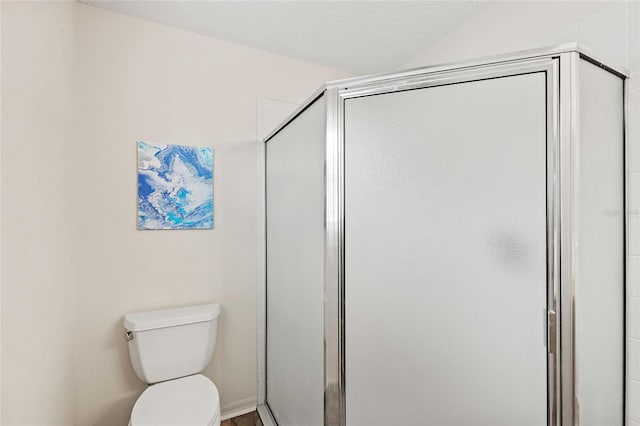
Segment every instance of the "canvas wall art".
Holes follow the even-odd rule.
[[[213,206],[213,148],[176,145],[157,145],[141,141],[138,144],[138,229],[150,230],[155,229],[210,229],[214,227]]]

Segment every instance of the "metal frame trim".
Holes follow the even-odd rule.
[[[459,70],[443,71],[416,76],[398,81],[392,80],[384,84],[378,83],[368,84],[360,86],[339,89],[340,96],[344,99],[367,96],[378,95],[388,93],[454,84],[471,81],[498,78],[512,74],[515,68],[518,74],[540,71],[540,67],[545,67],[551,58],[536,58],[525,62],[493,64]]]
[[[309,97],[271,132],[263,139],[265,143],[289,123],[297,117],[300,113],[321,96],[323,92],[330,88],[344,88],[356,85],[385,81],[391,79],[400,79],[429,73],[444,72],[449,72],[456,69],[462,69],[476,67],[482,67],[494,64],[557,56],[563,53],[572,52],[579,52],[581,57],[624,78],[629,77],[630,73],[626,67],[615,65],[607,65],[588,49],[577,43],[566,43],[559,45],[522,51],[515,53],[497,55],[462,61],[457,61],[416,68],[393,73],[375,74],[330,81],[324,84]]]
[[[627,75],[623,72],[618,71],[616,68],[609,66],[602,62],[593,58],[582,52],[578,52],[580,58],[586,61],[615,75],[623,80],[627,78]]]
[[[586,60],[603,68],[612,73],[617,75],[625,80],[631,76],[631,72],[628,67],[622,65],[605,57],[600,56],[599,52],[593,52],[590,48],[578,43],[576,47],[575,51],[579,53],[581,58]]]
[[[257,412],[263,425],[264,426],[278,426],[268,405],[265,400],[265,403],[257,406],[256,409]]]
[[[575,341],[575,281],[577,269],[574,253],[576,241],[576,201],[577,168],[579,159],[576,155],[578,131],[575,110],[577,106],[577,61],[580,55],[574,51],[560,55],[560,122],[559,178],[560,202],[560,262],[559,266],[560,280],[559,332],[560,338],[560,425],[574,425],[576,408],[575,387],[575,357],[574,353]]]
[[[559,276],[558,267],[560,263],[559,236],[559,203],[560,191],[558,175],[559,139],[558,129],[559,111],[559,57],[527,58],[514,62],[488,64],[462,69],[433,72],[428,71],[399,80],[392,78],[372,82],[365,80],[355,87],[328,86],[327,112],[327,236],[336,247],[325,246],[326,255],[339,257],[326,262],[325,288],[330,291],[325,294],[325,344],[329,343],[329,336],[335,336],[340,347],[325,351],[326,355],[333,356],[332,360],[324,360],[328,372],[334,371],[336,359],[340,361],[340,374],[333,373],[333,379],[325,378],[325,402],[330,401],[325,407],[325,425],[346,426],[345,360],[344,311],[344,146],[344,101],[350,98],[376,95],[495,78],[507,77],[537,72],[545,72],[547,89],[547,143],[547,201],[548,205],[547,224],[547,245],[549,258],[554,262],[547,262],[547,311],[557,309],[559,302]],[[559,425],[560,397],[560,386],[559,369],[561,349],[559,344],[556,351],[547,354],[548,394],[548,417],[550,426]],[[342,327],[336,332],[335,323],[328,327],[331,317],[338,318]],[[332,387],[337,383],[341,386],[336,392]]]
[[[627,336],[628,330],[627,317],[628,319],[628,309],[627,305],[628,295],[627,289],[628,281],[627,275],[628,271],[629,240],[628,233],[630,229],[629,224],[630,214],[639,214],[639,212],[631,212],[629,208],[629,202],[630,198],[629,194],[630,184],[628,180],[628,162],[630,146],[629,145],[629,132],[628,128],[629,118],[629,85],[627,79],[623,78],[623,148],[623,172],[624,218],[623,223],[624,229],[623,256],[624,273],[623,277],[624,281],[623,294],[623,343],[624,347],[623,352],[623,409],[624,413],[623,424],[627,424],[629,404],[627,403],[628,391],[628,366],[629,360]]]
[[[606,68],[612,72],[629,77],[629,70],[625,67],[611,64],[611,61],[603,62],[587,48],[576,42],[521,51],[513,53],[501,54],[461,61],[456,61],[415,68],[392,73],[382,73],[330,81],[326,83],[326,88],[340,88],[353,87],[358,85],[397,79],[409,78],[413,76],[438,72],[458,70],[475,67],[482,67],[494,64],[552,57],[557,57],[564,53],[577,52],[592,62]]]
[[[346,425],[345,396],[344,339],[344,179],[343,102],[335,88],[327,90],[326,118],[327,134],[325,180],[325,193],[325,309],[324,313],[325,381],[324,400],[325,408],[324,426]]]
[[[547,399],[547,425],[558,425],[560,408],[559,397],[561,393],[559,375],[560,346],[558,342],[559,330],[558,311],[560,282],[559,269],[560,265],[559,250],[560,231],[559,224],[560,217],[559,164],[560,135],[558,130],[559,126],[559,109],[560,87],[559,59],[555,59],[546,78],[547,102],[547,204],[546,208],[547,220],[547,333],[548,340],[547,347]]]
[[[318,89],[310,96],[299,106],[292,112],[273,130],[263,138],[263,143],[266,143],[284,128],[305,110],[310,106],[323,95],[326,90],[326,85],[323,85]]]
[[[267,270],[268,266],[267,241],[267,202],[268,198],[267,193],[267,146],[265,143],[263,153],[264,157],[263,159],[264,165],[263,169],[264,177],[263,181],[264,209],[264,277],[263,281],[264,285],[264,345],[262,348],[258,347],[257,354],[262,349],[264,365],[264,380],[262,384],[258,378],[258,395],[262,389],[264,397],[263,403],[258,405],[256,409],[261,420],[265,426],[277,426],[277,423],[267,402],[267,348],[268,342],[267,329],[268,331],[267,322],[268,318],[267,311],[268,300],[267,291]],[[261,341],[258,338],[258,343]]]

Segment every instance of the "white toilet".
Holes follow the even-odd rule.
[[[151,385],[138,398],[132,410],[129,426],[220,426],[219,393],[214,383],[206,377],[198,373],[205,369],[210,361],[215,348],[218,318],[220,311],[219,304],[208,304],[127,314],[124,321],[130,357],[136,375],[143,381]]]

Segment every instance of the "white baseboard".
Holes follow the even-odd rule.
[[[245,414],[249,413],[256,410],[256,397],[251,397],[243,400],[237,401],[230,403],[226,404],[221,407],[221,420],[225,420]]]

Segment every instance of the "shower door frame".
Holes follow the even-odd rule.
[[[577,63],[583,58],[625,79],[625,72],[607,66],[587,54],[574,43],[551,49],[531,51],[461,64],[437,66],[388,75],[349,79],[328,83],[326,89],[327,148],[326,153],[325,232],[325,426],[346,426],[345,341],[345,247],[344,237],[345,217],[344,106],[347,99],[489,79],[544,72],[546,81],[546,127],[547,174],[546,181],[547,203],[546,207],[547,225],[547,422],[547,426],[574,425],[577,418],[575,391],[575,347],[574,304],[576,263],[573,248],[576,242],[574,227],[578,216],[576,199],[578,178],[577,135],[579,126],[577,112]]]
[[[576,263],[573,248],[576,244],[575,219],[579,217],[577,199],[579,133],[577,71],[580,60],[586,60],[623,79],[624,112],[623,135],[624,158],[623,175],[625,216],[624,221],[624,262],[623,285],[626,290],[627,221],[626,150],[628,111],[628,70],[623,67],[607,65],[575,42],[558,46],[484,58],[472,61],[439,65],[396,73],[361,77],[329,82],[322,87],[262,140],[266,143],[324,94],[326,106],[324,286],[324,426],[346,426],[344,269],[345,263],[344,228],[345,224],[344,197],[344,103],[346,99],[467,82],[480,79],[506,77],[535,72],[545,72],[546,78],[547,218],[547,426],[571,426],[578,424],[575,391],[575,333],[574,318]],[[257,407],[266,426],[278,424],[269,409],[265,393],[265,403]],[[626,416],[626,385],[623,394],[623,408]],[[623,367],[623,382],[626,382],[626,361]]]

